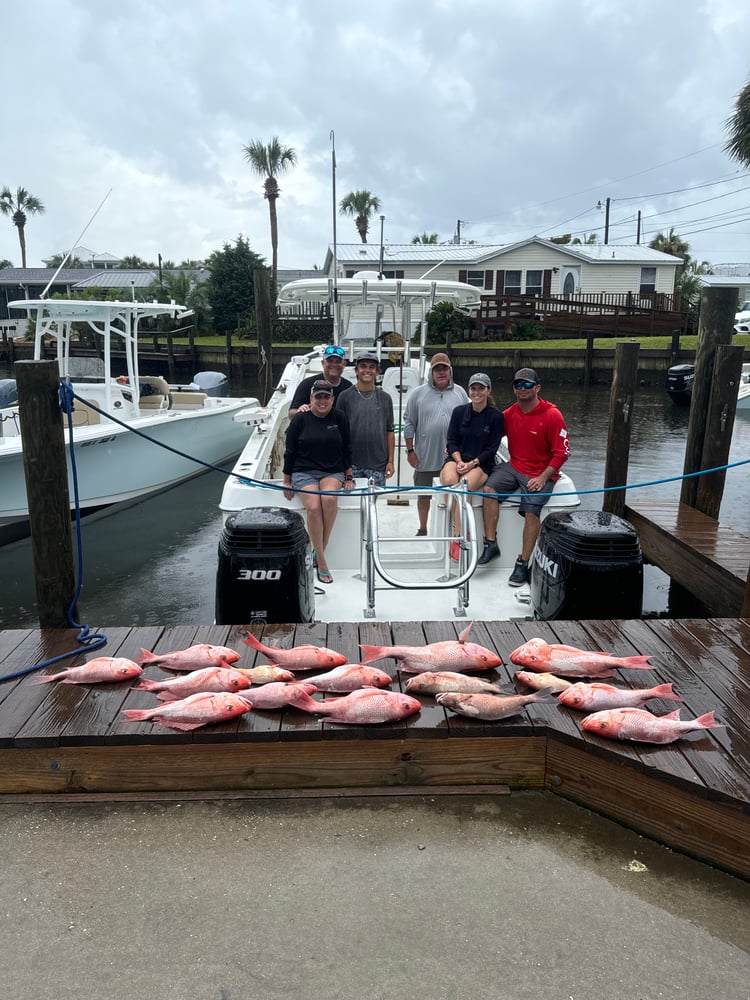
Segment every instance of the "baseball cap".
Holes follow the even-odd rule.
[[[311,395],[323,394],[332,395],[334,394],[334,388],[327,380],[319,379],[314,382],[311,389]]]
[[[433,368],[437,365],[445,365],[452,368],[451,362],[448,356],[444,353],[437,353],[430,358],[430,363]]]
[[[524,380],[533,382],[539,384],[540,380],[535,370],[529,367],[525,367],[520,369],[515,373],[513,381],[520,380]]]
[[[355,359],[355,365],[361,362],[373,362],[379,364],[378,358],[376,354],[372,352],[362,352],[357,355]]]
[[[491,381],[488,375],[484,373],[474,373],[468,381],[468,385],[470,386],[477,383],[482,385],[487,388],[491,388]]]

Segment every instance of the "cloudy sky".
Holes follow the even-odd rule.
[[[603,234],[605,199],[610,198],[610,243],[634,243],[639,210],[644,239],[672,226],[689,241],[693,257],[717,263],[750,261],[750,173],[724,155],[725,121],[750,73],[750,8],[736,0],[380,0],[376,5],[327,0],[185,0],[167,4],[158,0],[29,0],[4,5],[0,65],[4,110],[0,186],[25,187],[44,202],[46,214],[28,218],[28,266],[72,246],[106,196],[106,200],[80,242],[98,252],[166,259],[203,258],[241,234],[270,261],[268,212],[261,183],[243,160],[243,145],[277,136],[297,152],[298,165],[279,180],[279,266],[293,269],[321,265],[332,234],[331,133],[335,134],[337,196],[363,188],[380,197],[385,243],[403,243],[424,230],[450,241],[460,218],[462,238],[495,244],[566,232]],[[9,219],[0,218],[0,257],[21,265],[17,234]],[[352,220],[338,220],[338,242],[358,240]],[[380,219],[375,218],[369,242],[380,241]]]

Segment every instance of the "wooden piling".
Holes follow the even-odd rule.
[[[683,472],[686,476],[702,469],[702,459],[715,361],[715,352],[718,345],[731,345],[738,292],[736,287],[724,288],[704,288],[701,301],[700,324],[696,353],[695,370]],[[680,501],[692,507],[697,507],[698,481],[701,477],[683,479]]]
[[[59,374],[57,361],[19,361],[14,368],[18,389],[20,426],[23,444],[23,458],[28,502],[39,627],[59,628],[68,626],[67,613],[75,594],[75,583],[70,525],[70,508],[65,438],[59,403]]]
[[[738,388],[741,376],[744,353],[743,346],[723,344],[716,348],[716,355],[708,411],[705,422],[704,439],[700,468],[707,469],[718,468],[728,463],[737,403]],[[726,476],[724,470],[697,477],[696,508],[718,521]]]
[[[258,360],[258,376],[260,397],[261,403],[265,404],[271,396],[273,387],[272,364],[272,343],[273,309],[271,291],[270,271],[266,269],[257,269],[253,271],[254,279],[254,297]]]
[[[638,361],[640,346],[637,342],[619,342],[616,346],[614,371],[610,399],[610,412],[605,466],[604,489],[624,485],[627,481],[632,418],[637,383]],[[602,510],[623,517],[626,497],[624,489],[604,493]]]

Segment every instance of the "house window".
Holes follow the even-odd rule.
[[[543,270],[528,270],[526,273],[526,290],[525,294],[529,296],[538,296],[542,295],[543,287]]]
[[[475,287],[484,288],[484,271],[480,270],[468,270],[467,272],[466,283]]]
[[[639,294],[650,294],[655,292],[656,278],[656,267],[642,267],[641,269]]]
[[[521,282],[522,272],[519,270],[507,270],[505,273],[505,286],[504,290],[506,295],[520,295],[522,289]]]

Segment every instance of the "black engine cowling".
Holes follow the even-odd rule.
[[[256,507],[243,510],[228,516],[219,542],[216,593],[216,624],[279,623],[311,622],[315,613],[312,551],[302,515],[286,508]]]
[[[641,616],[643,596],[643,558],[636,530],[630,523],[613,514],[600,511],[553,512],[543,521],[537,543],[530,561],[530,589],[535,618],[543,620],[566,619],[637,619]]]

